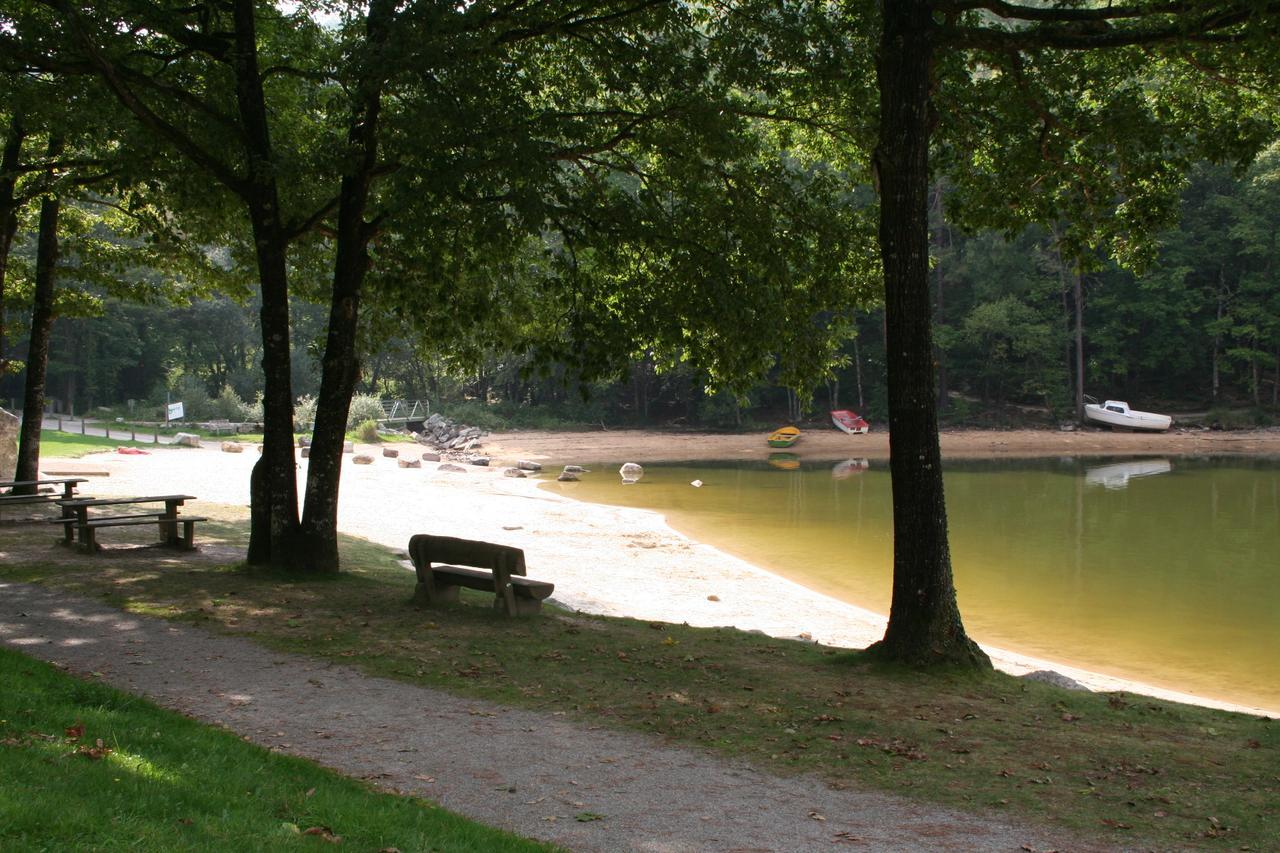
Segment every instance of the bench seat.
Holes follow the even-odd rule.
[[[411,537],[408,550],[418,578],[414,601],[425,605],[457,600],[460,587],[495,592],[494,607],[512,616],[540,613],[541,603],[554,591],[554,583],[527,579],[523,551],[517,548],[475,540],[421,534]]]
[[[189,550],[193,548],[195,522],[208,521],[206,517],[184,516],[170,519],[165,517],[163,513],[152,513],[98,518],[91,519],[82,524],[73,519],[68,522],[60,518],[56,521],[70,524],[79,531],[81,546],[93,551],[96,547],[95,531],[100,528],[142,525],[157,525],[167,543]],[[181,536],[174,529],[174,539],[165,535],[165,527],[182,525]]]
[[[6,494],[0,495],[0,506],[33,503],[51,503],[62,499],[62,494],[50,491],[48,492],[41,492],[34,494]]]
[[[157,523],[163,512],[154,512],[152,513],[138,513],[123,515],[99,517],[90,520],[90,522],[124,521],[135,519],[152,523]],[[64,515],[59,517],[47,519],[47,523],[54,524],[61,524],[64,528],[64,538],[67,543],[72,542],[74,530],[79,524],[77,517],[73,515]]]
[[[434,565],[431,570],[438,584],[443,581],[451,582],[455,585],[483,591],[497,591],[493,573],[488,571],[448,565]],[[554,588],[554,584],[513,575],[509,580],[515,595],[524,598],[542,600],[550,596]]]

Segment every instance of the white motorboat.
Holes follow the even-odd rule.
[[[1108,400],[1101,404],[1094,402],[1085,404],[1085,419],[1114,428],[1144,431],[1163,431],[1169,429],[1173,419],[1167,415],[1131,410],[1128,403],[1123,401]]]

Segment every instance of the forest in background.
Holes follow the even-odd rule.
[[[1241,175],[1222,165],[1200,163],[1184,188],[1179,226],[1160,235],[1157,256],[1140,272],[1127,271],[1101,255],[1085,266],[1062,258],[1054,230],[1033,226],[1011,236],[988,230],[972,234],[947,223],[945,187],[935,187],[932,243],[939,400],[943,421],[957,425],[1048,424],[1072,421],[1076,348],[1076,300],[1079,287],[1086,395],[1130,400],[1138,408],[1195,414],[1198,422],[1231,428],[1273,424],[1280,400],[1280,144],[1275,144]],[[457,418],[491,428],[586,425],[738,429],[821,415],[829,408],[852,407],[878,422],[887,415],[883,311],[875,306],[857,312],[836,366],[817,387],[789,388],[775,376],[742,394],[710,388],[710,378],[683,363],[663,365],[650,358],[635,359],[615,378],[580,381],[570,367],[490,345],[465,363],[442,357],[389,321],[364,336],[365,357],[358,392],[384,398],[419,399]],[[52,410],[156,420],[166,399],[183,400],[189,418],[261,420],[261,335],[254,298],[222,295],[161,299],[145,286],[169,276],[163,269],[137,268],[126,298],[111,295],[90,277],[77,278],[74,265],[63,276],[62,314],[55,323],[49,365],[49,402]],[[296,298],[293,308],[293,387],[305,406],[317,394],[326,315],[324,306]],[[7,359],[25,356],[29,289],[20,286],[35,252],[33,229],[14,250],[18,283],[6,302]],[[19,371],[0,379],[0,399],[13,406],[21,399],[24,375]],[[100,241],[115,240],[102,222],[93,223]]]

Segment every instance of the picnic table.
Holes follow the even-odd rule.
[[[11,507],[31,505],[45,505],[64,500],[74,499],[76,495],[76,486],[80,483],[87,482],[87,478],[78,477],[25,480],[10,480],[0,481],[0,510]],[[61,490],[54,490],[53,486],[62,486]]]
[[[90,551],[97,550],[96,531],[102,528],[153,524],[157,525],[161,543],[189,550],[193,548],[194,526],[197,521],[206,521],[206,518],[180,515],[178,510],[186,501],[197,499],[189,495],[159,495],[115,498],[77,498],[58,500],[64,512],[62,518],[50,519],[51,523],[62,524],[64,529],[63,543],[68,545],[77,540],[82,547]],[[110,515],[91,514],[92,511],[106,508],[110,510],[133,509],[149,504],[164,504],[164,510]]]

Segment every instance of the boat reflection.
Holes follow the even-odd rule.
[[[799,470],[800,466],[800,460],[798,455],[791,453],[771,453],[768,458],[769,465],[780,470]]]
[[[837,463],[831,468],[831,475],[833,479],[840,480],[847,479],[853,475],[861,473],[869,468],[869,459],[863,458],[850,458]]]
[[[1166,458],[1134,460],[1086,468],[1084,481],[1089,485],[1099,485],[1112,490],[1125,489],[1131,479],[1139,478],[1168,473],[1172,470],[1171,462]]]

